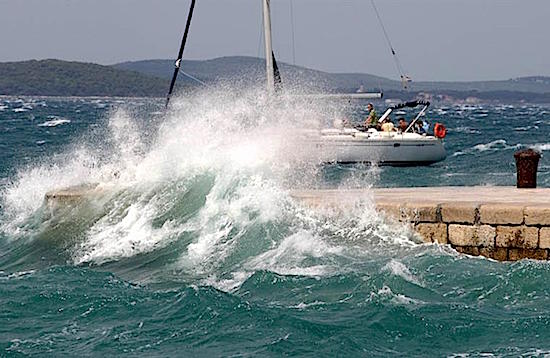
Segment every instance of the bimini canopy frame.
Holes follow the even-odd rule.
[[[430,101],[420,100],[415,100],[417,101],[412,101],[400,103],[392,106],[387,109],[383,115],[379,118],[379,123],[382,123],[391,114],[393,110],[409,107],[410,108],[414,108],[418,106],[424,106],[407,128],[404,132],[408,132],[414,125],[420,117],[424,115],[430,105]]]

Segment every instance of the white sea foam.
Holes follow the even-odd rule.
[[[166,222],[162,227],[157,229],[152,226],[151,223],[157,213],[155,203],[143,203],[143,202],[132,203],[126,210],[120,221],[112,222],[113,216],[111,215],[105,217],[91,228],[88,235],[89,239],[83,242],[75,252],[75,256],[74,261],[79,264],[92,261],[97,264],[122,258],[134,256],[140,253],[148,252],[156,248],[163,247],[169,243],[170,234],[174,232],[171,222]]]
[[[472,147],[472,150],[475,151],[479,152],[492,151],[504,150],[513,149],[517,149],[521,147],[521,144],[512,145],[508,145],[506,140],[502,139],[498,139],[488,143],[483,144],[479,144]]]
[[[38,126],[43,127],[54,127],[60,125],[71,123],[72,122],[68,119],[62,118],[57,118],[55,119],[54,119],[38,124]]]
[[[515,131],[521,131],[519,132],[526,131],[527,131],[535,129],[539,129],[539,126],[535,125],[531,126],[517,127],[514,128]]]
[[[481,134],[481,131],[477,129],[469,127],[463,126],[461,127],[452,128],[452,130],[453,132],[471,134]]]
[[[332,255],[340,255],[344,252],[342,247],[329,245],[321,239],[316,237],[309,232],[303,231],[290,235],[274,248],[265,252],[249,261],[247,266],[255,270],[269,270],[284,275],[292,275],[317,276],[329,274],[332,270],[329,266],[316,264],[310,265],[304,265],[304,261],[309,258],[326,258]]]
[[[470,105],[468,104],[462,104],[458,106],[461,110],[466,111],[474,111],[482,108],[482,107]]]
[[[535,150],[540,151],[550,151],[550,143],[538,143],[533,145],[529,145],[527,146]]]
[[[541,143],[525,145],[520,143],[513,145],[509,145],[505,139],[499,139],[486,143],[478,144],[470,148],[458,151],[452,154],[451,157],[459,156],[463,155],[480,153],[489,152],[494,152],[502,150],[517,150],[526,147],[532,148],[539,151],[545,151],[550,150],[550,143]]]
[[[28,277],[33,275],[36,271],[34,270],[29,270],[27,271],[23,271],[11,273],[7,275],[5,275],[3,271],[0,271],[0,281],[16,280],[20,279],[24,279]]]
[[[63,165],[57,163],[46,164],[25,169],[19,172],[17,176],[13,182],[7,184],[2,193],[2,200],[5,214],[9,215],[9,220],[5,221],[1,228],[15,235],[19,230],[19,225],[24,222],[30,217],[42,206],[44,197],[47,191],[57,188],[61,188],[84,183],[93,177],[90,167],[86,164],[89,159],[89,154],[85,151],[72,153],[73,157]]]
[[[419,279],[414,276],[407,267],[407,266],[400,262],[392,258],[382,269],[382,271],[388,271],[397,276],[401,277],[407,281],[419,286],[423,286]]]
[[[414,299],[406,296],[402,294],[398,294],[394,293],[390,287],[385,285],[375,293],[373,291],[367,301],[374,301],[379,300],[383,302],[390,302],[395,305],[408,306],[414,306],[424,304],[424,302],[420,300]]]
[[[300,310],[304,310],[311,307],[322,306],[326,304],[325,302],[321,301],[315,301],[310,303],[300,302],[299,304],[288,307],[291,308]]]
[[[205,279],[200,282],[204,285],[214,287],[222,291],[227,292],[235,291],[237,289],[249,278],[253,275],[253,271],[237,271],[231,273],[231,278],[219,278],[214,274]]]
[[[472,149],[477,151],[482,152],[497,148],[498,149],[506,146],[506,140],[502,139],[501,139],[490,142],[491,143],[481,144],[475,145]]]
[[[392,298],[392,302],[397,305],[407,305],[405,306],[412,305],[420,305],[425,303],[423,301],[411,298],[402,294],[397,294]]]

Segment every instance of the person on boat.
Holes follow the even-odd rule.
[[[408,127],[408,124],[404,117],[402,117],[398,119],[398,128],[401,132],[405,132]]]
[[[424,121],[423,126],[422,126],[425,133],[428,133],[430,128],[430,124],[426,121]]]
[[[390,118],[389,117],[385,119],[383,124],[381,126],[382,131],[385,132],[391,132],[396,130]]]
[[[416,127],[417,133],[422,134],[426,134],[426,130],[424,128],[424,124],[422,120],[418,120],[416,123]]]
[[[378,123],[378,116],[374,108],[372,103],[368,103],[367,108],[368,114],[369,112],[368,116],[365,121],[365,127],[372,128],[372,127],[377,128],[379,124]]]

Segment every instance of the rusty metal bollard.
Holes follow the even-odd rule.
[[[533,149],[529,149],[525,150],[521,150],[515,153],[514,156],[516,162],[517,174],[517,188],[536,188],[537,184],[536,182],[537,178],[537,171],[539,159],[541,158],[541,154]]]

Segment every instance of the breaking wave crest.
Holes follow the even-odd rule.
[[[498,139],[487,143],[477,144],[470,148],[460,151],[453,153],[453,156],[466,155],[464,154],[477,155],[480,153],[489,152],[494,152],[508,150],[514,150],[519,149],[523,146],[521,144],[509,145],[506,140],[502,139]]]
[[[63,118],[58,118],[54,116],[52,116],[51,120],[49,120],[43,123],[37,125],[40,127],[54,127],[65,124],[71,123],[71,120]]]
[[[387,222],[376,213],[368,196],[344,210],[313,209],[294,198],[291,190],[318,187],[321,181],[319,164],[303,156],[298,127],[320,127],[342,109],[331,103],[322,104],[296,100],[269,102],[257,90],[233,94],[221,89],[180,99],[157,126],[153,120],[140,121],[137,115],[121,107],[109,116],[106,133],[83,138],[59,156],[20,171],[2,191],[3,223],[0,229],[13,245],[47,245],[54,264],[61,260],[77,265],[108,265],[114,271],[133,272],[132,276],[143,281],[181,280],[228,290],[237,288],[257,271],[269,271],[284,275],[324,276],[349,271],[366,260],[375,259],[375,253],[392,246],[393,253],[414,248],[413,234],[405,227]],[[88,195],[85,200],[62,204],[43,201],[46,192],[85,184]],[[349,185],[370,187],[372,175],[345,179]]]

